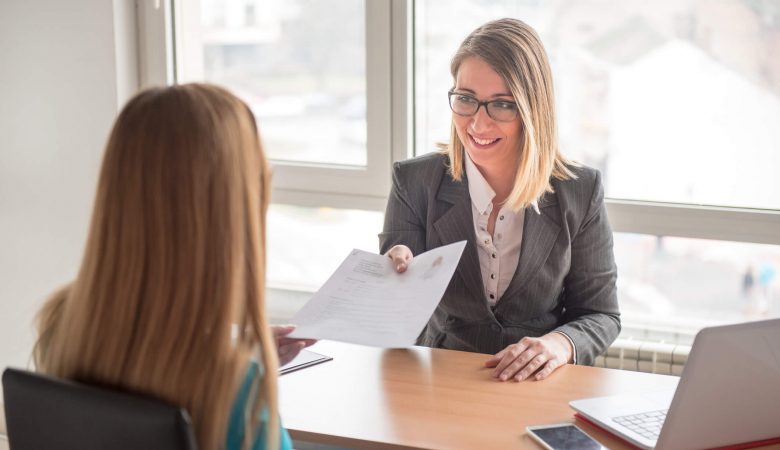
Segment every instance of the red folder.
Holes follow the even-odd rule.
[[[738,450],[747,449],[776,444],[780,444],[780,437],[776,437],[752,442],[737,444],[711,449],[712,450]],[[574,414],[575,419],[589,424],[620,439],[627,444],[634,448],[639,448],[624,439],[620,436],[578,413]]]

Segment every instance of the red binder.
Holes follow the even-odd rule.
[[[780,437],[768,439],[720,447],[709,450],[741,450],[776,444],[780,444]],[[616,434],[578,413],[574,414],[575,419],[586,423],[616,437],[633,448],[640,449],[620,436]]]

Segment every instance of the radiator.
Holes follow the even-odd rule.
[[[680,375],[690,352],[691,346],[682,344],[674,344],[619,338],[610,347],[604,355],[597,357],[594,366],[668,375]]]

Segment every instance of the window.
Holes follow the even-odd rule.
[[[618,293],[624,321],[634,324],[648,324],[696,330],[707,324],[744,321],[780,316],[780,290],[777,281],[777,269],[780,265],[780,246],[775,245],[657,236],[628,233],[615,233],[615,253],[619,268]]]
[[[188,35],[199,39],[183,41],[182,47],[194,46],[198,51],[184,53],[188,56],[179,58],[177,77],[180,81],[203,80],[227,86],[247,102],[262,125],[263,137],[270,158],[276,161],[363,167],[367,164],[366,109],[365,12],[363,0],[342,0],[328,3],[315,1],[241,1],[201,0],[199,21]],[[189,4],[182,3],[186,12]]]
[[[340,209],[323,207],[315,208],[276,204],[272,204],[268,213],[268,259],[267,275],[269,282],[275,287],[314,292],[327,280],[353,248],[374,252],[378,250],[378,234],[382,227],[383,217],[382,212],[370,210]]]
[[[699,0],[646,2],[637,0],[614,3],[595,0],[573,2],[445,0],[415,2],[415,139],[417,155],[435,150],[435,143],[448,141],[450,126],[446,94],[452,83],[449,60],[466,34],[486,21],[503,17],[518,17],[535,28],[545,44],[554,74],[561,146],[565,154],[602,171],[615,240],[620,296],[624,317],[634,322],[671,324],[678,317],[680,322],[710,323],[780,315],[780,308],[772,303],[780,291],[775,273],[780,267],[780,245],[780,232],[780,105],[780,64],[776,63],[777,40],[773,37],[780,31],[780,12],[766,3],[735,1],[709,2]]]
[[[506,16],[522,18],[538,31],[550,56],[555,81],[560,140],[564,153],[603,172],[620,274],[620,294],[626,318],[637,323],[656,324],[696,318],[714,322],[780,315],[772,299],[779,297],[780,243],[780,69],[777,59],[780,12],[768,2],[681,0],[607,2],[603,0],[556,2],[533,0],[370,0],[168,0],[157,11],[147,4],[141,11],[142,80],[210,80],[229,86],[248,101],[256,115],[275,171],[274,205],[268,217],[277,267],[269,267],[269,283],[278,287],[316,288],[342,257],[334,248],[376,250],[375,235],[381,228],[381,215],[390,186],[390,162],[435,150],[435,143],[448,140],[450,114],[445,93],[452,86],[449,60],[465,34],[488,20]],[[304,267],[312,251],[334,257],[319,267]],[[317,239],[317,235],[334,236],[341,232],[343,241]],[[159,31],[175,21],[175,34]],[[304,222],[311,233],[294,232]]]
[[[554,72],[561,146],[567,154],[605,173],[607,194],[609,198],[780,210],[780,146],[780,65],[774,59],[778,44],[772,34],[780,31],[780,12],[764,3],[735,1],[705,2],[696,0],[652,2],[628,1],[606,8],[602,0],[557,3],[533,1],[434,1],[416,2],[417,153],[426,153],[449,134],[449,116],[444,98],[453,81],[449,73],[449,59],[467,32],[486,21],[504,16],[521,18],[537,29],[549,53]]]
[[[171,5],[176,39],[173,59],[176,82],[209,81],[228,87],[248,103],[258,120],[266,150],[274,165],[274,199],[288,203],[381,209],[390,186],[390,164],[392,157],[391,128],[386,126],[392,115],[390,75],[391,69],[390,39],[391,11],[389,3],[356,0],[174,0]]]
[[[269,217],[269,258],[275,262],[268,269],[269,286],[311,292],[320,286],[352,247],[376,252],[384,207],[390,187],[391,159],[404,159],[409,155],[407,99],[406,24],[406,7],[385,1],[341,0],[165,0],[158,2],[139,2],[141,38],[143,85],[206,80],[226,86],[246,101],[256,116],[267,154],[272,159],[274,189]]]

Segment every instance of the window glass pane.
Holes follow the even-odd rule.
[[[450,117],[446,93],[453,83],[448,62],[466,34],[486,21],[503,17],[516,17],[534,26],[545,44],[554,73],[560,141],[564,153],[604,172],[607,196],[614,198],[715,205],[780,209],[780,34],[780,11],[774,2],[747,1],[663,0],[649,2],[642,0],[611,1],[601,0],[556,1],[524,0],[500,1],[462,0],[429,0],[415,3],[416,154],[434,151],[434,143],[448,140]]]
[[[227,86],[248,103],[258,119],[269,156],[276,160],[362,166],[366,165],[365,9],[363,0],[200,0],[200,10],[195,19],[184,20],[184,29],[177,32],[177,38],[186,40],[178,69],[179,80],[188,81],[203,80]],[[198,4],[184,0],[185,15],[187,6]]]
[[[780,316],[780,246],[759,244],[615,233],[615,254],[618,267],[618,295],[624,322],[631,324],[658,325],[698,328],[710,324],[737,322]]]
[[[384,216],[382,212],[325,208],[311,208],[272,204],[268,212],[267,259],[268,263],[267,272],[269,286],[277,288],[288,288],[315,291],[322,285],[354,248],[376,253],[379,248],[378,234],[382,229]]]

